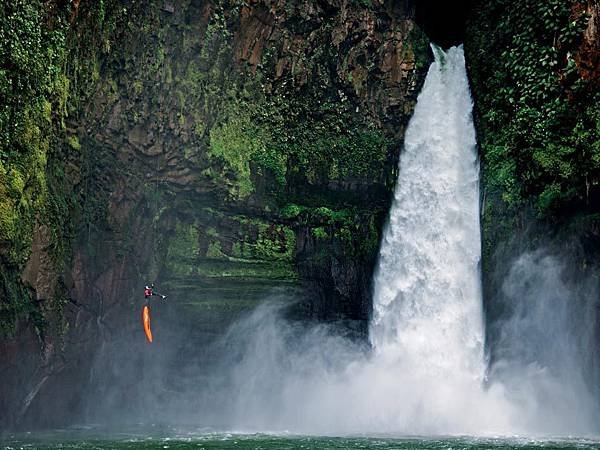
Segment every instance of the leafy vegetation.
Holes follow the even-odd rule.
[[[67,134],[66,120],[69,114],[69,105],[90,90],[88,85],[77,85],[79,77],[88,76],[88,69],[98,66],[95,57],[102,52],[104,47],[81,54],[81,58],[74,57],[81,46],[101,40],[106,44],[110,42],[109,34],[114,31],[118,14],[113,14],[111,21],[105,19],[108,10],[120,10],[113,1],[94,2],[78,10],[79,2],[31,1],[18,0],[4,3],[0,7],[0,272],[20,273],[31,252],[31,246],[36,225],[46,225],[50,233],[48,250],[56,265],[56,272],[60,273],[68,257],[70,244],[73,237],[73,210],[78,205],[65,175],[65,162],[81,149],[77,136]],[[45,323],[40,306],[30,299],[28,290],[22,286],[18,276],[4,276],[0,281],[0,326],[3,332],[11,335],[20,319],[28,317],[40,332]],[[45,315],[61,309],[56,306],[64,303],[64,290],[48,299]],[[77,31],[80,40],[68,40]]]
[[[35,216],[45,205],[47,193],[46,168],[54,117],[60,116],[65,87],[61,70],[64,59],[65,24],[61,17],[52,17],[41,2],[16,1],[3,4],[0,27],[0,150],[0,233],[0,241],[6,250],[1,253],[7,264],[19,265],[24,263],[31,245]],[[54,22],[51,28],[46,25],[47,19]]]
[[[477,115],[484,172],[486,200],[485,208],[486,230],[507,234],[514,225],[519,210],[531,207],[539,219],[553,219],[592,209],[600,191],[600,94],[591,80],[582,79],[578,71],[576,56],[589,17],[577,8],[587,2],[575,0],[480,0],[475,2],[473,13],[468,30],[467,53],[474,92],[477,99]]]
[[[384,181],[389,172],[386,167],[393,152],[393,142],[380,131],[366,123],[340,100],[324,102],[309,96],[288,97],[284,93],[266,101],[249,104],[239,100],[231,105],[224,115],[226,119],[210,131],[210,156],[221,158],[226,162],[225,169],[219,176],[225,183],[232,183],[231,194],[234,198],[244,199],[254,192],[253,177],[262,179],[266,174],[270,174],[276,182],[275,189],[281,191],[288,183],[289,179],[298,180],[298,175],[308,184],[321,185],[334,181],[353,179]],[[258,100],[263,95],[257,94]]]
[[[387,173],[386,166],[393,151],[393,141],[384,135],[382,131],[365,122],[361,116],[355,115],[350,104],[345,103],[343,97],[324,101],[309,94],[289,100],[284,94],[274,98],[261,107],[258,117],[258,122],[270,128],[272,137],[271,143],[277,155],[286,155],[289,164],[287,171],[292,177],[300,175],[310,184],[320,184],[351,179],[362,179],[384,181]]]
[[[227,121],[211,130],[210,137],[210,156],[223,158],[227,163],[226,169],[231,170],[236,178],[232,193],[237,198],[242,199],[248,197],[254,190],[251,174],[251,163],[255,163],[259,168],[270,170],[280,184],[285,184],[286,162],[286,155],[277,152],[271,144],[272,138],[266,129],[261,128],[255,124],[249,114],[247,105],[236,105],[235,109],[229,110]],[[222,178],[227,181],[227,174],[221,174]]]
[[[37,1],[18,1],[4,2],[0,8],[0,230],[0,272],[10,272],[22,268],[30,253],[35,222],[39,220],[43,222],[57,222],[49,213],[54,213],[57,202],[52,197],[53,191],[50,186],[52,173],[48,172],[48,159],[53,150],[55,130],[61,130],[68,87],[62,70],[65,60],[65,40],[67,25],[65,18],[50,5]],[[14,332],[18,319],[23,316],[32,318],[40,326],[39,314],[35,305],[31,303],[27,290],[21,287],[18,277],[4,276],[0,283],[0,319],[2,331],[9,334]]]

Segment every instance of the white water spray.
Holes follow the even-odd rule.
[[[484,339],[479,267],[480,254],[479,199],[479,172],[475,132],[471,114],[472,106],[462,48],[454,47],[444,55],[438,50],[436,60],[431,67],[406,134],[404,151],[401,156],[398,184],[381,248],[379,265],[375,276],[374,315],[371,326],[371,340],[381,358],[399,359],[429,376],[462,376],[482,383],[485,371],[483,344]]]

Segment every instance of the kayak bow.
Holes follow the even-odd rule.
[[[149,306],[145,305],[143,308],[142,313],[142,321],[146,337],[149,343],[152,343],[153,340],[152,335],[150,324],[150,310]]]

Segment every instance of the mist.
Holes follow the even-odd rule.
[[[596,385],[598,378],[598,356],[595,346],[595,341],[598,301],[598,283],[591,278],[573,279],[569,275],[568,256],[559,257],[540,249],[532,252],[527,252],[515,259],[502,286],[500,294],[504,313],[492,326],[491,333],[495,340],[491,344],[494,361],[490,368],[490,380],[503,386],[512,403],[519,406],[526,428],[541,432],[553,432],[560,435],[597,433],[599,425],[598,393]]]
[[[476,435],[581,436],[598,434],[598,403],[590,385],[597,362],[592,349],[597,293],[591,279],[576,285],[569,284],[559,258],[540,250],[517,257],[501,289],[507,303],[506,315],[497,324],[500,338],[492,344],[497,359],[489,368],[486,380],[441,372],[429,372],[409,358],[394,358],[362,343],[343,337],[336,325],[308,325],[285,319],[285,301],[272,299],[232,327],[218,345],[223,355],[208,393],[201,394],[207,401],[213,421],[228,430],[286,432],[315,434]],[[198,423],[206,423],[206,413],[198,413]]]
[[[572,279],[567,258],[540,249],[515,258],[499,292],[505,308],[501,317],[491,324],[490,352],[494,355],[483,380],[477,376],[429,369],[402,352],[391,355],[351,336],[341,324],[317,324],[289,319],[288,308],[300,299],[278,291],[230,327],[223,336],[206,346],[197,348],[197,358],[182,360],[180,356],[184,331],[168,329],[176,323],[164,322],[157,345],[136,347],[124,337],[115,336],[99,354],[86,404],[88,408],[84,421],[117,427],[127,423],[170,425],[198,429],[326,435],[392,435],[585,436],[598,436],[597,355],[593,348],[598,294],[596,279]]]

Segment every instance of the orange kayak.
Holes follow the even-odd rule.
[[[142,314],[142,321],[147,340],[151,343],[153,340],[152,334],[150,326],[150,309],[147,305],[143,307]]]

